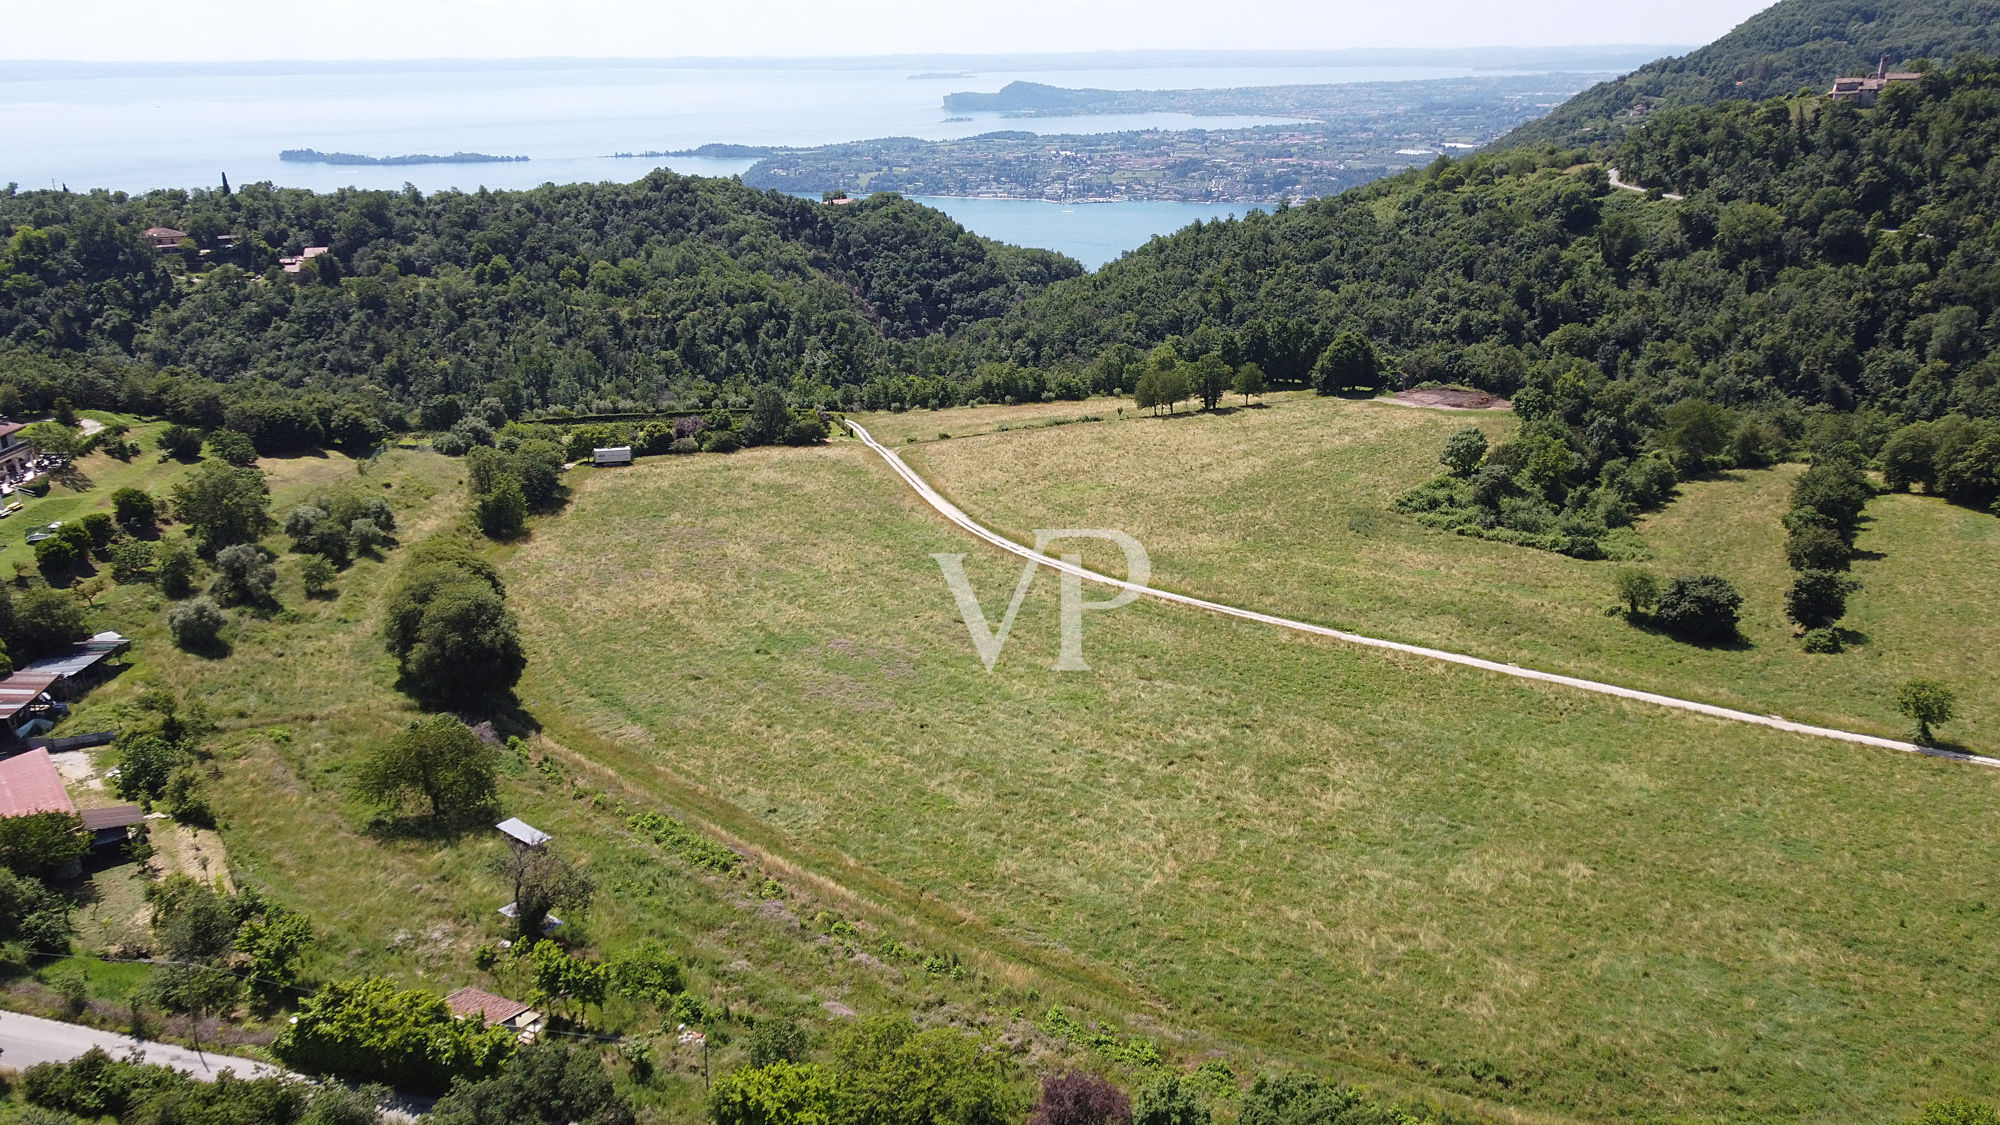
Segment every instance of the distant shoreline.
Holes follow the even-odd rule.
[[[444,164],[517,163],[529,161],[529,157],[522,155],[514,156],[459,152],[448,155],[421,154],[381,157],[339,152],[322,152],[312,149],[281,150],[279,157],[281,161],[293,163],[315,163],[346,166],[394,166]]]

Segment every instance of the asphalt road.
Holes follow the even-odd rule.
[[[68,1062],[96,1046],[121,1059],[134,1047],[140,1048],[144,1061],[185,1071],[202,1080],[212,1080],[223,1070],[232,1070],[241,1077],[283,1074],[279,1068],[252,1060],[175,1045],[136,1040],[127,1035],[10,1012],[0,1012],[0,1066],[21,1070],[41,1062]]]

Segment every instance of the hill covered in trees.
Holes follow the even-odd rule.
[[[1520,126],[1492,147],[1509,148],[1548,143],[1568,147],[1614,141],[1658,109],[1787,96],[1805,89],[1824,92],[1835,77],[1873,71],[1885,54],[1893,66],[1918,58],[1943,63],[1962,53],[2000,54],[2000,3],[1989,0],[1782,0],[1711,44],[1684,56],[1656,60],[1623,77],[1590,87],[1542,118]]]
[[[834,207],[724,181],[659,172],[631,184],[551,185],[525,192],[310,191],[253,185],[234,191],[124,193],[10,192],[0,198],[0,346],[17,350],[11,377],[31,405],[47,405],[37,378],[81,380],[75,402],[99,402],[136,364],[235,389],[250,386],[362,399],[388,414],[441,395],[498,396],[513,410],[687,401],[702,407],[770,382],[839,386],[900,365],[911,341],[952,332],[1082,268],[1058,254],[1001,245],[970,234],[941,213],[890,196]],[[187,233],[181,248],[157,252],[142,233],[156,227]],[[311,245],[329,248],[286,274],[278,260]],[[52,374],[48,356],[87,361],[92,373]]]

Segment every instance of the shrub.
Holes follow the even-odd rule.
[[[1800,573],[1785,595],[1785,611],[1788,619],[1807,630],[1828,629],[1844,615],[1848,595],[1859,589],[1859,584],[1833,570],[1808,570]]]
[[[1028,1125],[1131,1125],[1133,1118],[1130,1103],[1123,1092],[1103,1078],[1091,1074],[1069,1073],[1044,1080],[1040,1098],[1028,1119]]]
[[[185,538],[172,538],[161,543],[157,551],[155,576],[162,592],[171,599],[184,598],[194,591],[194,579],[197,560],[192,547]]]
[[[216,577],[211,585],[210,593],[225,605],[261,604],[269,600],[277,578],[276,569],[262,548],[248,542],[223,548],[215,556]]]
[[[205,435],[197,428],[174,423],[162,430],[157,438],[158,446],[164,455],[183,462],[195,461],[200,455]]]
[[[1194,1082],[1180,1075],[1169,1074],[1140,1091],[1133,1105],[1133,1125],[1209,1125],[1210,1113],[1198,1098]]]
[[[144,580],[153,567],[156,551],[152,544],[143,540],[128,538],[117,543],[109,553],[113,577],[122,584]]]
[[[251,438],[246,434],[232,430],[215,430],[208,436],[206,444],[209,454],[219,460],[233,466],[244,467],[253,465],[257,458],[257,450]]]
[[[1661,592],[1658,578],[1649,570],[1637,567],[1628,567],[1618,570],[1615,581],[1619,599],[1626,603],[1628,615],[1634,618],[1651,611],[1657,603]]]
[[[1670,582],[1660,597],[1654,615],[1656,621],[1669,632],[1683,639],[1700,642],[1726,641],[1737,636],[1738,617],[1743,597],[1727,579],[1714,575],[1678,576]]]
[[[13,602],[13,624],[7,639],[9,652],[16,664],[24,664],[63,649],[87,635],[84,605],[78,598],[66,591],[37,586],[20,593]]]
[[[199,597],[169,608],[167,619],[169,631],[176,645],[184,650],[196,651],[214,646],[227,619],[221,607],[208,597]]]
[[[1468,477],[1485,456],[1488,449],[1488,442],[1483,432],[1476,427],[1468,426],[1457,431],[1447,442],[1439,458],[1453,476]]]
[[[310,597],[320,597],[332,591],[337,573],[334,564],[323,555],[312,555],[302,564],[300,573],[304,591]]]
[[[0,818],[0,867],[19,875],[38,878],[61,872],[71,867],[86,854],[90,842],[81,820],[73,813],[50,811]]]
[[[294,1022],[282,1029],[271,1048],[288,1066],[312,1072],[333,1074],[420,1091],[442,1091],[456,1078],[478,1078],[494,1074],[516,1047],[516,1038],[509,1029],[454,1018],[439,996],[421,989],[401,990],[387,980],[372,979],[331,982],[301,1004]]]
[[[1803,635],[1803,650],[1810,654],[1834,654],[1843,651],[1843,646],[1838,632],[1830,628],[1814,628],[1806,631]]]
[[[1361,1123],[1394,1120],[1386,1114],[1374,1113],[1359,1091],[1343,1084],[1329,1082],[1312,1075],[1294,1073],[1274,1076],[1260,1076],[1242,1098],[1238,1125],[1306,1125],[1310,1123]]]
[[[115,533],[115,528],[111,515],[103,512],[88,512],[80,519],[79,524],[83,532],[88,536],[90,549],[94,552],[100,552],[109,546]]]
[[[170,776],[164,792],[164,809],[177,821],[194,827],[214,828],[216,823],[213,811],[203,790],[199,776],[191,766],[183,766]]]
[[[169,779],[187,761],[187,752],[178,744],[157,734],[147,734],[125,739],[119,753],[116,790],[122,798],[149,803],[164,796]]]
[[[805,1030],[794,1021],[780,1017],[767,1017],[758,1020],[752,1031],[747,1052],[751,1067],[764,1067],[776,1062],[801,1062],[809,1046]]]
[[[1802,521],[1788,536],[1786,548],[1788,563],[1792,569],[1802,571],[1816,570],[1825,571],[1847,570],[1851,564],[1853,548],[1831,528],[1823,523]]]
[[[89,536],[79,525],[67,525],[33,545],[37,567],[46,580],[53,584],[62,583],[72,576],[77,568],[87,557]]]
[[[700,444],[692,437],[682,437],[674,440],[667,446],[666,453],[678,455],[692,454],[700,451]]]

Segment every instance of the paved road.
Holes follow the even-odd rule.
[[[982,526],[932,488],[893,451],[877,442],[859,423],[847,421],[860,439],[877,452],[922,498],[954,525],[1001,549],[1087,581],[1210,612],[1362,646],[1393,651],[1496,673],[1798,734],[2000,768],[2000,759],[1941,749],[1900,740],[1794,722],[1777,715],[1761,715],[1607,683],[1530,669],[1452,652],[1364,636],[1127,582],[1039,553]]]
[[[220,1071],[231,1070],[243,1077],[283,1074],[279,1068],[258,1061],[168,1044],[136,1040],[129,1036],[12,1012],[0,1012],[0,1066],[21,1070],[40,1062],[67,1062],[97,1046],[122,1059],[133,1046],[141,1049],[145,1061],[186,1071],[203,1080],[212,1080]]]
[[[1615,167],[1608,167],[1607,171],[1610,184],[1614,187],[1630,191],[1645,193],[1650,189],[1622,181],[1618,171]],[[1682,200],[1686,197],[1681,194],[1668,192],[1663,194],[1663,199],[1674,200]]]

